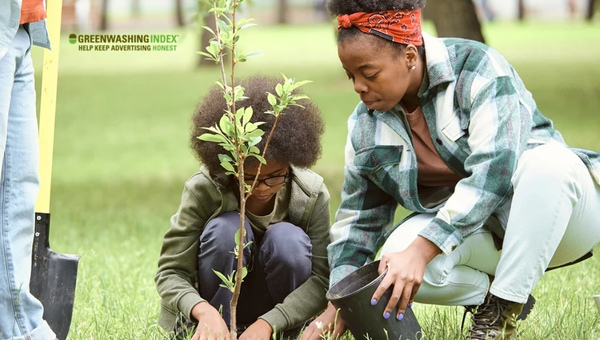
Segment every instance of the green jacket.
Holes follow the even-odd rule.
[[[174,329],[177,313],[181,312],[191,319],[191,310],[197,303],[205,301],[198,292],[197,256],[200,236],[207,222],[213,218],[226,212],[239,210],[238,198],[231,190],[227,190],[227,178],[212,179],[207,170],[204,166],[186,182],[178,211],[171,219],[171,226],[164,237],[155,280],[161,300],[161,308],[158,321],[159,325],[169,331]],[[289,222],[302,228],[310,238],[312,246],[312,275],[307,281],[287,296],[285,300],[260,317],[278,331],[284,331],[299,325],[325,308],[327,303],[325,295],[328,284],[329,271],[326,250],[329,240],[330,213],[329,208],[329,194],[320,176],[309,170],[291,166],[291,191],[289,211]]]

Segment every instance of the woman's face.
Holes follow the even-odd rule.
[[[263,164],[260,170],[259,180],[252,192],[251,198],[257,202],[267,203],[273,198],[282,187],[289,172],[289,165],[281,163],[275,160],[268,160],[267,164]],[[258,169],[258,165],[254,166],[246,166],[244,170],[244,176],[246,184],[252,185]]]
[[[353,38],[347,38],[338,44],[338,56],[347,75],[353,82],[355,91],[359,94],[361,99],[368,108],[383,112],[391,109],[400,102],[407,92],[410,82],[409,59],[405,58],[406,53],[397,53],[390,47],[376,40],[381,38],[367,34],[360,34]]]

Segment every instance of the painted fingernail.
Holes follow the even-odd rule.
[[[412,302],[408,304],[408,307],[412,307],[413,303]]]
[[[403,318],[403,314],[399,314],[397,317],[398,321],[401,321]]]
[[[373,306],[376,305],[377,301],[374,297],[371,301],[371,305]]]
[[[390,315],[389,311],[388,313],[387,311],[384,315],[384,319],[389,319]]]

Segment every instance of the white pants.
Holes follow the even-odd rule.
[[[501,252],[496,250],[491,233],[484,228],[470,235],[450,255],[440,254],[427,265],[423,282],[415,298],[416,302],[446,305],[480,305],[488,291],[501,298],[523,304],[546,269],[569,263],[580,258],[600,242],[600,186],[594,181],[585,165],[573,152],[558,143],[551,143],[523,152],[512,180],[514,191],[512,200],[506,203],[496,214],[502,225],[507,227]],[[382,248],[381,254],[403,250],[416,238],[419,232],[433,218],[434,214],[421,214],[404,221],[389,237]],[[489,274],[495,277],[490,287]]]

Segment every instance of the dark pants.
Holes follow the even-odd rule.
[[[261,236],[255,235],[246,217],[245,224],[245,243],[252,242],[244,251],[244,264],[248,269],[248,273],[242,284],[237,310],[237,322],[239,326],[250,325],[260,316],[273,308],[277,303],[281,303],[287,295],[298,287],[310,277],[312,268],[311,259],[311,244],[308,235],[300,228],[288,222],[275,223]],[[239,227],[239,212],[230,212],[221,215],[208,222],[200,238],[198,262],[200,294],[215,308],[222,311],[222,315],[228,326],[230,319],[230,301],[233,294],[227,289],[219,286],[222,282],[212,269],[228,276],[237,266],[237,260],[232,252],[235,246],[234,236]]]

